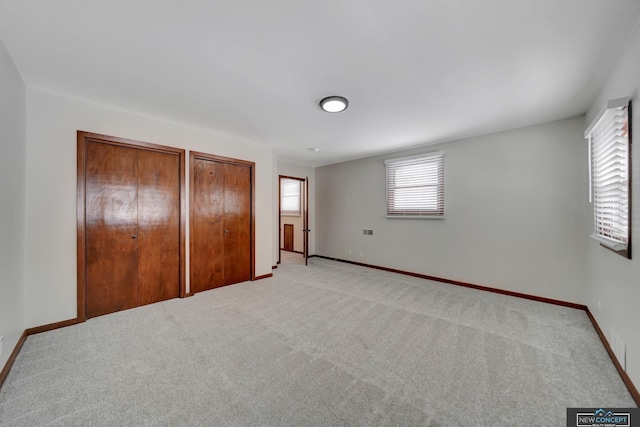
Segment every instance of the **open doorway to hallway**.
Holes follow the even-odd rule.
[[[306,264],[308,253],[308,178],[303,178],[279,175],[279,263],[285,263],[290,264],[294,263],[301,264]]]

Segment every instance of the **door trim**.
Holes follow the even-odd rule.
[[[201,152],[189,151],[189,207],[194,206],[195,195],[193,183],[195,178],[194,162],[196,159],[231,164],[240,166],[249,167],[251,178],[250,201],[251,205],[250,212],[250,281],[261,279],[255,276],[255,180],[255,162],[248,161]],[[189,217],[190,253],[193,253],[194,249],[193,227],[192,225],[194,221],[192,209],[190,207]],[[193,281],[193,257],[190,256],[190,265],[189,272],[191,284]],[[190,286],[189,296],[195,295]]]
[[[88,142],[95,142],[149,151],[159,152],[178,156],[179,160],[179,280],[179,294],[181,298],[186,297],[185,253],[186,213],[185,180],[185,150],[177,148],[160,145],[123,138],[87,132],[78,130],[77,135],[77,319],[78,323],[86,321],[86,285],[86,227],[85,214],[86,178],[86,152],[85,147]]]

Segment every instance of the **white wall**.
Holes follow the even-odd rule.
[[[265,145],[244,141],[228,136],[109,108],[32,89],[27,89],[27,141],[26,236],[26,327],[33,327],[76,317],[76,131],[81,130],[171,146],[256,162],[256,276],[271,273],[272,245],[272,149]],[[187,252],[189,247],[187,230]]]
[[[625,52],[594,101],[587,114],[588,125],[607,100],[622,97],[632,97],[632,108],[633,112],[632,125],[634,145],[632,164],[633,189],[632,210],[632,260],[626,259],[603,248],[595,241],[589,239],[586,263],[588,275],[587,303],[610,343],[614,343],[612,329],[626,344],[627,373],[638,389],[640,387],[640,311],[638,307],[640,296],[640,152],[637,148],[640,141],[640,99],[638,95],[640,84],[640,24],[629,38]],[[588,210],[589,224],[592,224],[592,205]],[[602,312],[598,313],[597,306],[601,302]]]
[[[387,267],[577,303],[584,303],[584,265],[587,189],[586,153],[582,137],[585,119],[581,117],[426,147],[418,149],[317,168],[316,173],[317,254]],[[438,150],[445,150],[445,220],[385,219],[385,159]],[[373,236],[363,235],[363,229],[373,229]]]
[[[0,356],[0,371],[4,366],[25,328],[24,303],[24,260],[25,216],[26,154],[26,88],[3,43],[0,40],[0,215],[0,336],[3,336],[3,350]]]
[[[274,209],[276,222],[275,227],[277,231],[278,227],[277,221],[279,213],[278,210],[278,194],[277,190],[278,184],[277,182],[279,175],[294,177],[303,179],[309,177],[309,228],[311,231],[309,234],[309,255],[316,254],[316,202],[315,204],[316,185],[315,168],[308,166],[293,163],[282,160],[277,160],[276,187],[276,191],[274,197]],[[294,247],[295,250],[303,251],[303,248]],[[274,265],[278,257],[276,251]],[[290,219],[293,217],[283,217],[284,218]],[[277,247],[277,239],[274,247]],[[276,233],[275,239],[279,238]],[[296,237],[297,241],[301,237]]]

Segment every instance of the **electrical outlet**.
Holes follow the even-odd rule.
[[[364,235],[368,235],[368,230],[364,229],[363,232]]]
[[[350,257],[352,254],[352,250],[350,249],[348,251]]]

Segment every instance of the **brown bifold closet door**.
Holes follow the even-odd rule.
[[[185,155],[140,148],[111,140],[106,136],[104,140],[84,138],[79,131],[79,158],[83,153],[84,169],[84,229],[79,228],[79,235],[84,232],[84,257],[79,245],[79,264],[84,260],[84,284],[79,285],[78,310],[80,320],[177,297],[181,290],[181,175],[181,160]],[[87,304],[82,307],[82,293]],[[83,278],[79,272],[79,281]]]
[[[190,208],[191,218],[190,233],[191,250],[190,254],[191,266],[191,292],[199,292],[252,279],[253,269],[253,237],[252,206],[253,169],[250,163],[198,153],[191,153],[191,203]]]
[[[199,159],[192,160],[191,165],[193,176],[191,184],[192,201],[190,205],[191,224],[190,222],[191,249],[190,253],[191,271],[190,287],[192,292],[198,292],[218,287],[225,284],[224,269],[224,249],[221,245],[224,233],[224,163]]]
[[[138,262],[139,304],[143,305],[178,297],[179,293],[178,281],[180,260],[179,245],[179,206],[179,157],[163,153],[138,150]]]
[[[224,164],[224,238],[225,284],[237,283],[251,279],[251,192],[251,169],[245,165]]]
[[[138,173],[137,150],[101,143],[89,142],[86,147],[86,268],[87,294],[87,317],[93,317],[138,306],[138,226],[137,221],[138,213],[137,180]]]

